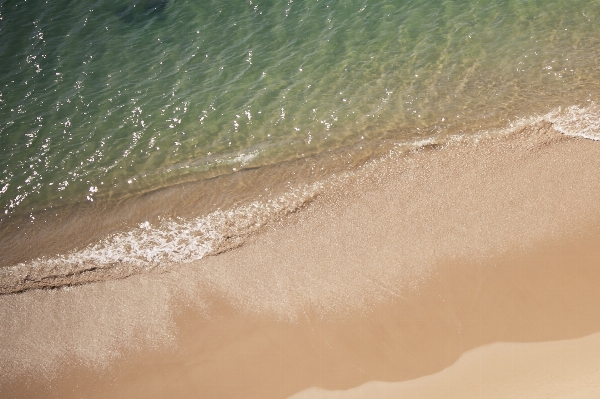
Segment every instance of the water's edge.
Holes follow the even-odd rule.
[[[432,140],[407,143],[390,142],[379,145],[379,153],[370,158],[351,157],[352,150],[340,151],[339,158],[347,155],[351,161],[345,164],[329,154],[310,163],[286,163],[273,167],[247,171],[248,175],[234,182],[210,181],[214,186],[206,186],[207,180],[196,185],[180,186],[148,194],[134,201],[117,204],[96,214],[87,209],[48,222],[42,221],[6,229],[0,244],[15,258],[15,249],[25,258],[18,263],[6,264],[0,270],[0,294],[17,293],[32,289],[47,289],[122,278],[141,273],[169,270],[171,266],[190,262],[228,251],[241,245],[265,227],[282,220],[308,206],[317,197],[345,189],[349,182],[377,174],[377,164],[384,162],[399,162],[417,152],[433,151],[462,142],[476,142],[497,137],[523,135],[523,145],[531,145],[527,132],[538,125],[545,131],[564,137],[572,136],[594,140],[598,139],[599,114],[594,104],[586,108],[572,107],[564,110],[558,109],[546,115],[523,120],[496,130]],[[75,235],[87,237],[87,242],[56,255],[31,256],[41,249],[50,253],[57,248],[53,243],[69,243],[68,237]],[[335,170],[325,168],[327,161],[346,167]],[[229,205],[215,209],[205,208],[213,202]],[[101,219],[112,220],[112,224],[102,226]],[[27,239],[35,241],[24,245],[22,241]],[[130,222],[124,226],[124,215]],[[218,196],[227,195],[226,202]],[[213,197],[207,198],[207,192],[212,192]],[[27,238],[27,227],[32,227]],[[248,187],[248,181],[255,183]]]

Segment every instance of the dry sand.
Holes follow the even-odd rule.
[[[399,383],[369,382],[359,387],[347,390],[329,391],[318,388],[311,388],[289,398],[293,399],[351,399],[374,398],[436,398],[461,399],[465,398],[496,399],[512,398],[517,399],[581,399],[596,398],[600,396],[600,368],[597,361],[600,356],[600,333],[588,337],[567,341],[550,342],[534,344],[500,343],[478,348],[466,354],[450,367],[439,373],[413,380]]]
[[[4,360],[0,397],[115,398],[225,398],[346,397],[471,398],[504,397],[594,397],[599,392],[600,340],[600,323],[600,145],[591,141],[563,137],[542,123],[509,136],[418,152],[403,160],[372,166],[378,172],[350,178],[335,193],[321,197],[308,209],[267,230],[242,247],[163,274],[56,291],[51,295],[78,298],[100,286],[119,287],[112,295],[150,291],[166,285],[179,288],[201,280],[183,293],[168,297],[174,340],[143,340],[145,318],[140,318],[136,331],[119,341],[119,323],[93,324],[107,307],[101,301],[78,314],[70,326],[66,321],[28,320],[30,327],[18,327],[19,304],[28,293],[0,297],[0,307],[13,310],[11,321],[30,341],[1,334]],[[118,353],[100,368],[93,365],[94,353],[85,356],[39,348],[45,343],[86,340],[100,352],[102,336],[116,337]],[[144,310],[140,304],[135,312],[119,308],[121,321]],[[148,300],[147,311],[159,308],[160,296]],[[54,374],[35,369],[36,362],[53,368]],[[17,359],[29,359],[24,367]],[[41,308],[44,299],[36,293]]]

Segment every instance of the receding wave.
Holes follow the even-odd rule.
[[[564,109],[560,108],[549,113],[545,118],[553,123],[553,128],[562,133],[569,136],[580,137],[596,141],[600,141],[600,111],[597,105],[593,104],[588,107],[571,106]]]
[[[312,200],[318,194],[319,184],[315,184],[294,190],[274,199],[254,202],[227,210],[217,210],[205,216],[188,220],[182,219],[169,219],[155,226],[147,222],[142,223],[136,228],[111,235],[98,242],[78,251],[55,257],[41,258],[0,269],[0,293],[5,294],[40,288],[53,288],[68,285],[82,284],[102,280],[122,278],[160,268],[164,269],[175,263],[185,263],[201,259],[208,255],[215,255],[239,246],[249,236],[271,221],[298,210]]]
[[[247,239],[266,225],[299,210],[308,204],[334,181],[339,182],[344,178],[338,175],[325,181],[300,186],[274,198],[254,201],[247,204],[213,212],[201,217],[191,218],[167,219],[155,224],[144,222],[135,228],[110,235],[101,240],[86,247],[60,256],[40,258],[0,269],[0,294],[16,293],[32,289],[53,288],[123,278],[136,274],[152,271],[168,270],[171,265],[192,262],[211,255],[216,255],[242,245]],[[492,131],[484,131],[474,134],[396,143],[395,147],[402,151],[391,151],[382,158],[404,156],[408,150],[440,145],[457,140],[478,140],[483,136],[499,136],[517,132],[521,129],[543,122],[550,123],[555,130],[565,135],[600,140],[600,112],[594,103],[586,107],[574,106],[556,109],[545,115],[515,121],[510,126]],[[376,159],[371,165],[378,164]]]

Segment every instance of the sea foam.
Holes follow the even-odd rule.
[[[37,288],[52,288],[86,283],[110,279],[117,279],[157,269],[166,269],[173,264],[182,264],[201,259],[208,255],[215,255],[241,245],[249,236],[270,222],[299,209],[312,200],[319,192],[320,184],[316,183],[291,190],[275,198],[260,200],[226,210],[217,210],[205,216],[191,219],[166,219],[154,226],[147,221],[140,223],[138,227],[111,235],[82,249],[75,250],[63,255],[41,258],[0,269],[0,294],[14,293]]]
[[[562,133],[569,136],[580,137],[597,141],[600,140],[600,109],[594,103],[587,107],[572,106],[565,108],[559,108],[546,115],[545,119],[553,123],[553,128]]]

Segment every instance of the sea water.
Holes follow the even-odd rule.
[[[352,168],[392,145],[440,142],[450,136],[475,134],[539,116],[562,115],[553,121],[567,133],[598,139],[598,114],[592,111],[600,93],[600,2],[596,0],[413,1],[371,0],[253,1],[157,0],[9,1],[0,1],[0,265],[68,273],[120,264],[131,274],[149,265],[186,262],[221,250],[223,237],[232,237],[231,228],[248,232],[302,205],[318,192],[319,180],[343,168]],[[274,182],[290,189],[283,197],[265,199]]]

